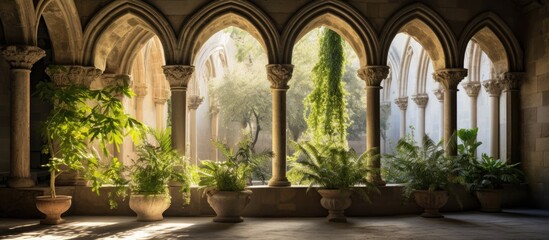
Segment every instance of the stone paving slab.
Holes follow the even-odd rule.
[[[136,222],[134,217],[86,216],[72,216],[66,218],[67,223],[55,226],[48,226],[40,225],[36,219],[0,219],[0,239],[157,239],[285,239],[428,239],[549,239],[549,211],[528,209],[518,210],[514,209],[499,213],[464,212],[454,213],[445,213],[446,218],[438,219],[427,219],[414,215],[354,218],[349,218],[349,223],[329,223],[323,218],[246,218],[243,223],[235,224],[213,223],[210,218],[201,217],[197,218],[189,218],[167,217],[164,221],[148,223],[142,222]]]

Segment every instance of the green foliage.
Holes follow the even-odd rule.
[[[201,164],[199,173],[200,179],[199,186],[206,188],[205,192],[212,191],[243,191],[255,170],[257,175],[257,168],[259,164],[269,159],[273,156],[273,152],[267,152],[255,153],[251,144],[251,139],[248,134],[243,134],[244,139],[237,144],[236,148],[236,152],[227,145],[219,141],[212,141],[215,147],[222,153],[226,160],[222,162],[206,161],[202,161]]]
[[[137,143],[142,132],[143,125],[125,113],[122,103],[117,97],[122,94],[129,97],[133,95],[126,82],[107,87],[99,90],[92,90],[84,86],[74,85],[59,87],[50,82],[40,82],[37,86],[37,93],[40,98],[54,106],[43,124],[42,134],[45,142],[43,153],[50,154],[50,160],[48,164],[50,175],[50,192],[54,199],[56,195],[55,188],[55,179],[66,167],[83,172],[86,179],[92,181],[92,190],[99,195],[99,188],[103,183],[108,182],[114,173],[120,165],[117,158],[113,158],[108,148],[111,143],[117,148],[128,134]],[[100,164],[100,158],[111,158],[111,163],[108,167]],[[99,152],[92,147],[95,142],[99,147]],[[59,66],[50,67],[55,71]]]
[[[452,161],[446,157],[442,146],[442,142],[435,144],[426,134],[424,138],[422,146],[418,146],[411,135],[398,141],[395,154],[384,156],[388,177],[394,180],[405,184],[403,195],[405,200],[409,199],[414,190],[427,190],[431,191],[440,190],[447,190],[451,181],[450,175],[453,168]]]
[[[363,185],[369,190],[376,190],[375,186],[367,180],[366,176],[369,171],[366,164],[367,157],[376,157],[366,152],[359,156],[352,148],[348,150],[338,145],[330,144],[316,144],[312,142],[294,143],[299,153],[305,156],[296,162],[293,166],[292,170],[301,175],[300,182],[304,180],[310,183],[309,188],[316,185],[328,189],[340,189],[347,190],[358,184]],[[366,192],[361,192],[363,197],[368,200]]]
[[[343,46],[343,41],[339,35],[333,31],[326,28],[320,38],[319,59],[312,72],[314,88],[305,100],[306,114],[308,129],[312,134],[313,138],[316,143],[333,139],[342,145],[346,145],[346,130],[349,124],[349,118],[347,114],[345,97],[346,93],[343,86],[342,78],[344,71],[344,66],[345,60]],[[323,138],[328,137],[328,139]]]

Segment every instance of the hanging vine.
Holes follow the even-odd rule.
[[[345,61],[343,45],[343,41],[337,33],[329,29],[325,28],[322,32],[320,39],[319,59],[312,71],[312,78],[314,87],[312,91],[306,98],[304,102],[306,108],[305,117],[307,119],[308,131],[312,136],[315,142],[319,142],[328,141],[346,146],[346,130],[349,125],[349,119],[346,108],[344,84],[342,80],[344,71]]]

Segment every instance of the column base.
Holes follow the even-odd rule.
[[[377,175],[373,176],[368,176],[368,181],[369,181],[377,186],[385,186],[386,184],[386,182],[381,179],[381,176]]]
[[[24,188],[31,187],[35,186],[35,182],[29,177],[27,178],[11,177],[13,178],[9,178],[7,182],[7,186],[11,188]]]
[[[291,183],[285,178],[281,179],[277,179],[273,178],[268,182],[268,186],[278,187],[282,187],[291,186]]]

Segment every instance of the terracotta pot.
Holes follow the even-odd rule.
[[[501,212],[502,192],[504,192],[500,189],[485,189],[481,190],[477,190],[475,193],[480,202],[481,206],[481,207],[480,211],[487,212]]]
[[[243,218],[241,217],[241,213],[246,206],[250,201],[252,193],[249,189],[244,191],[237,192],[229,191],[211,191],[207,192],[207,200],[210,205],[216,213],[218,215],[212,220],[215,222],[234,223],[243,221]]]
[[[447,202],[449,197],[447,191],[433,191],[435,192],[424,190],[415,190],[414,193],[414,197],[416,202],[420,207],[424,208],[424,212],[420,216],[427,218],[440,218],[445,217],[439,213],[439,209],[444,206]]]
[[[136,194],[130,194],[129,206],[137,215],[137,221],[158,221],[163,220],[163,212],[169,208],[171,201],[170,196],[165,194],[148,195]]]
[[[320,202],[323,207],[328,210],[329,213],[327,217],[328,221],[333,222],[347,222],[346,217],[344,214],[344,210],[350,206],[352,202],[350,198],[351,193],[349,190],[329,189],[319,189],[318,191],[322,198]]]
[[[70,208],[72,196],[57,195],[55,199],[50,196],[36,196],[36,206],[38,210],[46,215],[46,218],[40,221],[41,224],[52,225],[62,224],[65,220],[61,218],[61,214],[65,212]]]

